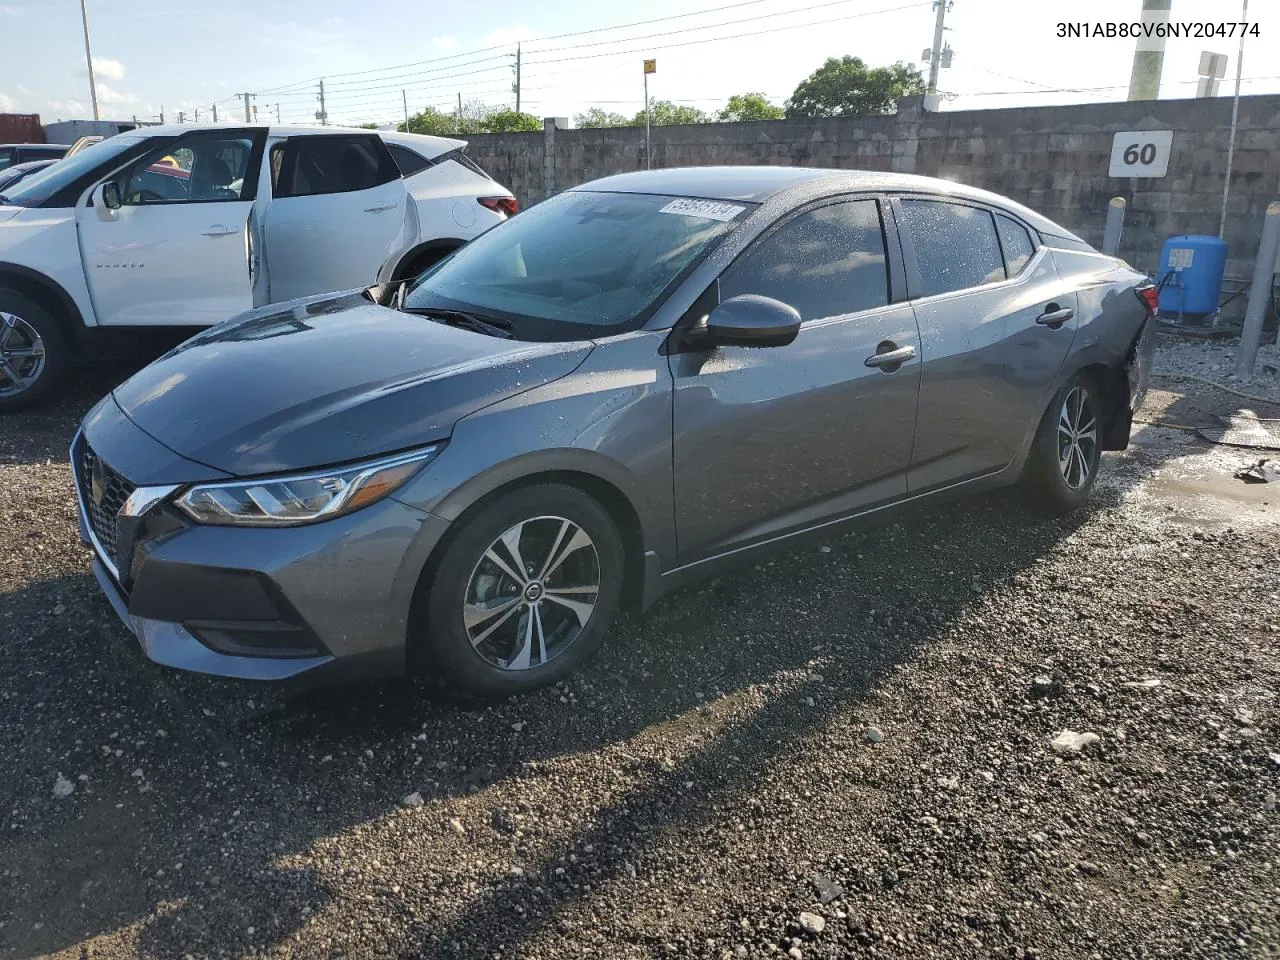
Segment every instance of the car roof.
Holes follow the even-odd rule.
[[[719,166],[679,168],[640,171],[610,176],[581,185],[576,190],[685,196],[727,201],[742,201],[759,203],[790,190],[795,191],[801,201],[822,195],[858,191],[926,193],[989,204],[1010,211],[1042,233],[1079,240],[1069,230],[1009,198],[950,180],[895,172],[829,169],[782,166]]]
[[[194,132],[214,131],[267,130],[270,135],[287,137],[300,136],[348,135],[379,135],[385,142],[399,144],[422,152],[429,158],[433,159],[443,153],[467,146],[466,141],[429,135],[402,133],[397,131],[331,126],[316,126],[246,123],[203,123],[199,124],[171,124],[143,127],[124,132],[121,136],[137,135],[149,137],[177,136]]]

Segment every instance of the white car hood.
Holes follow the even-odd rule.
[[[21,207],[0,205],[0,224],[11,219],[24,209]]]

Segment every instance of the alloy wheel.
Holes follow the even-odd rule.
[[[462,618],[473,649],[489,664],[504,670],[526,670],[545,664],[568,649],[587,627],[599,595],[601,579],[600,560],[593,540],[581,526],[563,517],[541,516],[518,522],[493,541],[471,572],[463,601]]]
[[[15,314],[0,312],[0,397],[21,394],[33,386],[44,371],[46,360],[45,344],[41,336],[31,324]]]
[[[1089,480],[1092,472],[1097,448],[1097,431],[1096,418],[1088,391],[1082,386],[1075,386],[1066,394],[1060,413],[1058,428],[1058,457],[1060,470],[1067,486],[1074,490],[1080,490]]]

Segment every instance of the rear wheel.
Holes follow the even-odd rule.
[[[55,317],[41,305],[16,291],[0,288],[0,412],[9,412],[36,402],[46,396],[57,384],[65,372],[69,359],[66,339]]]
[[[437,563],[415,645],[428,661],[421,665],[451,691],[480,697],[501,697],[534,689],[565,677],[596,650],[617,613],[623,584],[624,550],[616,525],[601,505],[581,490],[556,483],[516,490],[483,507],[466,520]]]
[[[1039,505],[1053,512],[1068,512],[1081,506],[1089,497],[1096,482],[1100,463],[1102,419],[1104,408],[1100,394],[1091,377],[1076,373],[1054,398],[1040,425],[1022,477],[1024,488]]]

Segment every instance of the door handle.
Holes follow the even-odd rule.
[[[1046,311],[1037,317],[1035,323],[1045,325],[1055,329],[1074,317],[1074,311],[1070,308],[1059,308],[1057,304],[1051,303],[1046,306]]]
[[[218,237],[231,235],[238,232],[234,227],[230,227],[223,225],[213,225],[207,230],[203,232],[203,235],[209,237]]]
[[[897,347],[889,341],[880,345],[877,353],[864,359],[864,366],[883,369],[887,372],[893,372],[903,363],[914,358],[916,354],[916,349],[912,346]],[[880,349],[886,347],[890,349]]]
[[[396,203],[392,203],[388,204],[375,206],[369,208],[365,208],[364,212],[371,213],[378,213],[394,209],[399,205]]]

